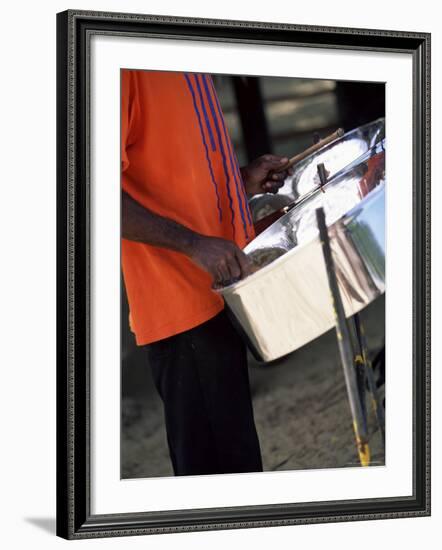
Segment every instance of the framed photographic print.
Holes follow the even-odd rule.
[[[57,535],[69,539],[421,516],[430,515],[430,36],[425,33],[307,26],[69,10],[57,15]]]

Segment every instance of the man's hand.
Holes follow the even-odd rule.
[[[282,186],[286,177],[294,172],[289,168],[288,170],[278,171],[288,162],[288,158],[270,154],[266,154],[256,159],[246,166],[241,168],[241,172],[244,182],[247,194],[250,196],[269,192],[275,194]]]
[[[234,242],[218,238],[197,235],[192,244],[187,251],[187,255],[198,265],[206,271],[212,276],[214,282],[213,287],[221,287],[243,278],[250,274],[255,270],[252,262],[238,246]]]

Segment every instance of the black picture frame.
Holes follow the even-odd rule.
[[[69,10],[57,14],[57,528],[57,536],[74,539],[188,531],[411,517],[430,515],[430,34],[379,30],[321,27],[288,24],[199,19],[163,16]],[[90,509],[90,425],[90,314],[89,267],[90,263],[89,230],[88,113],[88,70],[89,42],[92,34],[111,34],[185,39],[344,49],[410,53],[413,60],[413,373],[413,496],[401,497],[256,506],[92,515]]]

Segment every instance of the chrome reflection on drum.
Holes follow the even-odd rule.
[[[250,243],[244,250],[252,258],[276,250],[258,271],[245,279],[220,290],[231,313],[245,335],[251,348],[259,359],[269,361],[282,357],[318,337],[335,325],[327,279],[315,218],[316,207],[322,206],[325,211],[339,286],[342,296],[346,317],[356,313],[385,291],[385,238],[384,234],[385,194],[385,164],[384,139],[356,162],[326,183],[324,194],[321,190],[312,191],[292,209]]]
[[[323,164],[328,174],[328,179],[333,178],[354,163],[358,164],[375,146],[385,139],[385,118],[380,118],[376,120],[354,129],[348,132],[343,136],[312,154],[296,165],[293,175],[287,178],[277,195],[265,194],[254,197],[251,201],[252,211],[255,221],[261,219],[275,211],[288,205],[314,189],[319,183],[319,177],[317,171],[318,164]]]

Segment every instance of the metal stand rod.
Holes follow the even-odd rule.
[[[372,405],[378,424],[381,434],[383,447],[385,451],[385,416],[383,407],[381,404],[379,399],[372,366],[371,362],[368,356],[368,350],[363,326],[360,320],[359,314],[355,314],[354,317],[357,336],[359,340],[361,349],[362,358],[365,366],[365,370],[368,387],[371,397]]]
[[[350,333],[353,352],[353,362],[358,390],[359,399],[360,399],[363,416],[363,423],[365,431],[368,433],[368,416],[366,402],[366,372],[362,350],[358,334],[358,328],[356,325],[356,320],[354,315],[347,321],[347,325]]]
[[[353,422],[353,426],[359,458],[362,466],[368,466],[370,462],[370,452],[361,403],[359,396],[358,388],[355,371],[353,367],[354,355],[351,343],[351,337],[345,314],[336,276],[328,232],[325,220],[325,215],[322,207],[316,210],[316,216],[331,295],[334,314],[337,339],[342,364]]]

